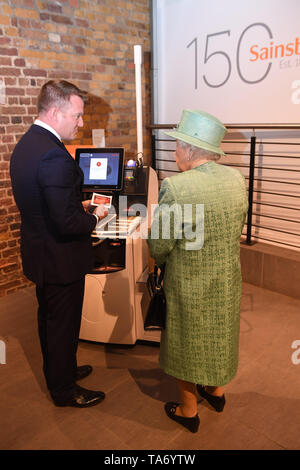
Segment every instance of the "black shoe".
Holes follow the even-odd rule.
[[[88,390],[76,385],[76,389],[72,396],[68,398],[60,399],[53,399],[55,405],[60,407],[65,406],[69,406],[82,408],[87,407],[93,406],[99,403],[104,400],[105,396],[104,392],[98,391],[94,391]]]
[[[165,410],[168,417],[173,420],[177,422],[189,430],[190,432],[195,433],[197,432],[199,427],[200,421],[198,414],[197,414],[193,417],[184,417],[178,416],[174,413],[176,413],[176,409],[179,405],[178,403],[172,402],[167,402],[165,405]]]
[[[91,373],[93,369],[92,366],[88,365],[85,365],[77,367],[76,376],[76,381],[80,380],[86,377]]]
[[[206,393],[205,387],[201,385],[197,385],[197,390],[200,396],[206,399],[214,409],[218,412],[222,412],[226,402],[224,393],[221,397],[212,395],[207,392]]]

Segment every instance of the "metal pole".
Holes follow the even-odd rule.
[[[156,137],[154,133],[152,133],[151,138],[151,144],[152,156],[152,160],[151,165],[154,170],[156,170]]]
[[[250,151],[250,155],[249,176],[249,180],[248,199],[249,205],[248,209],[247,226],[247,236],[246,243],[250,245],[251,243],[252,221],[253,199],[254,176],[255,164],[255,156],[256,140],[256,136],[252,136],[251,138]]]

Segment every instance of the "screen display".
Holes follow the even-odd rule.
[[[84,174],[84,179],[83,188],[94,190],[121,190],[123,185],[124,148],[78,148],[76,151],[76,160]]]

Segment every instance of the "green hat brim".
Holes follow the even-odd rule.
[[[177,140],[181,140],[196,147],[202,148],[209,151],[222,155],[226,156],[226,155],[222,150],[220,147],[216,147],[206,142],[196,138],[187,135],[178,131],[174,130],[175,131],[165,132],[165,134],[176,139]]]

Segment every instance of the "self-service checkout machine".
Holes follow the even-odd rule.
[[[124,148],[77,148],[76,159],[84,174],[84,199],[90,199],[92,192],[112,196],[112,203],[107,217],[99,222],[91,235],[94,255],[94,266],[91,272],[86,275],[84,299],[80,335],[80,339],[104,343],[125,344],[135,344],[137,340],[160,341],[160,332],[144,331],[144,320],[149,301],[149,296],[146,284],[149,257],[146,236],[151,220],[150,213],[158,199],[158,181],[155,169],[133,162],[133,166],[124,165]]]

